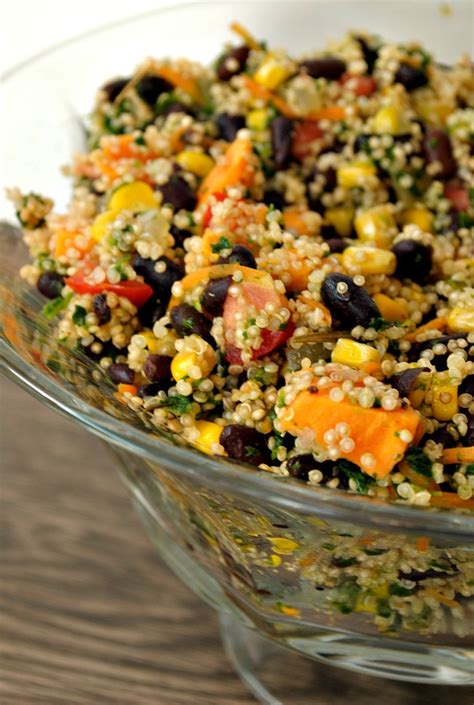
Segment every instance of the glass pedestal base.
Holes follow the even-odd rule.
[[[436,671],[422,683],[407,682],[383,678],[358,672],[357,664],[344,664],[346,668],[338,668],[323,659],[317,660],[306,658],[262,636],[257,632],[243,626],[227,615],[221,614],[220,620],[222,640],[228,656],[240,677],[259,702],[269,705],[339,705],[343,702],[349,702],[353,705],[366,705],[371,702],[378,702],[382,705],[419,705],[424,702],[433,705],[445,705],[452,700],[457,705],[472,705],[474,701],[473,687],[435,685]]]

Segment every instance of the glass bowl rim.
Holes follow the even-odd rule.
[[[424,509],[410,505],[390,503],[365,496],[323,487],[311,487],[290,479],[283,481],[270,472],[257,472],[250,467],[221,458],[215,459],[192,448],[175,445],[120,420],[88,404],[53,380],[21,356],[13,347],[0,326],[0,367],[10,379],[54,410],[73,419],[95,435],[153,464],[163,463],[177,473],[220,490],[270,504],[284,510],[315,517],[340,520],[368,527],[388,529],[458,540],[474,540],[474,516],[436,509]],[[2,81],[11,81],[25,69],[38,61],[90,37],[130,23],[199,5],[210,7],[223,4],[218,0],[207,0],[203,2],[183,2],[144,12],[94,28],[50,47],[13,66],[1,75]]]

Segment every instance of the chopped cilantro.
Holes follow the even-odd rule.
[[[404,596],[408,596],[412,594],[415,588],[408,588],[404,586],[399,583],[394,583],[389,586],[389,591],[390,595],[399,596],[403,597]]]
[[[396,321],[388,321],[382,317],[376,317],[378,318],[373,318],[370,322],[369,326],[375,329],[376,331],[381,332],[392,326],[400,325],[400,322]]]
[[[370,556],[374,556],[383,555],[386,551],[386,549],[372,548],[365,548],[364,551],[365,554]]]
[[[431,477],[432,462],[419,446],[414,446],[409,449],[405,455],[405,459],[414,471],[426,477]]]
[[[50,301],[42,308],[41,313],[49,320],[50,320],[57,316],[60,312],[66,308],[70,301],[73,295],[72,292],[64,297],[60,296],[55,298]]]
[[[185,396],[180,394],[176,394],[178,395],[168,397],[167,399],[161,402],[161,406],[167,408],[174,414],[178,416],[188,412],[193,400],[191,397]]]
[[[388,619],[392,613],[388,600],[385,598],[379,598],[377,601],[377,615]]]
[[[468,191],[469,197],[470,202],[474,205],[474,187],[470,187]]]
[[[216,254],[220,253],[222,250],[226,249],[230,249],[233,247],[227,237],[221,236],[218,242],[213,244],[211,247],[213,253]]]
[[[469,475],[474,475],[474,464],[468,464],[466,468],[466,474]]]
[[[146,142],[144,136],[141,134],[136,137],[135,136],[134,143],[137,145],[141,146],[145,146],[146,144]]]
[[[373,478],[363,472],[359,467],[347,460],[339,460],[337,463],[337,467],[339,471],[345,474],[349,479],[353,479],[357,487],[357,492],[363,494],[367,494],[369,488],[374,482]]]
[[[341,584],[337,589],[333,603],[338,610],[344,614],[348,614],[354,610],[357,604],[362,588],[357,583],[355,577],[351,576],[347,576],[343,580]]]
[[[259,454],[259,450],[253,446],[245,446],[245,456],[249,458],[255,457]]]
[[[79,326],[85,326],[87,312],[85,308],[79,305],[76,305],[74,312],[72,316],[72,319],[75,324]]]
[[[329,551],[333,551],[335,549],[335,545],[334,545],[330,543],[325,543],[321,545],[322,548]]]
[[[283,331],[287,328],[288,324],[288,321],[281,323],[278,329],[279,331]]]
[[[460,227],[467,228],[472,227],[470,226],[474,224],[474,221],[467,212],[459,212],[458,216],[459,224]]]

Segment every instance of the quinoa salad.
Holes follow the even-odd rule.
[[[72,197],[66,213],[55,212],[50,197],[9,189],[32,258],[20,274],[46,298],[43,313],[59,341],[88,355],[116,386],[115,397],[157,430],[168,430],[199,451],[252,465],[263,471],[307,483],[425,507],[474,510],[474,71],[468,56],[449,67],[441,65],[418,43],[395,44],[363,32],[353,32],[299,58],[256,39],[234,22],[237,42],[226,46],[210,67],[185,59],[146,59],[130,76],[115,78],[99,88],[88,124],[88,147],[64,169],[73,181]]]

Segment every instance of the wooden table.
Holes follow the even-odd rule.
[[[0,395],[2,415],[2,482],[1,513],[2,563],[0,606],[0,647],[0,705],[255,705],[255,701],[235,675],[222,650],[215,614],[171,574],[158,558],[139,524],[102,442],[53,412],[3,379]],[[473,705],[466,690],[441,689],[449,700],[431,688],[405,685],[396,705],[440,705],[453,699],[460,705]],[[340,671],[335,670],[333,695],[315,697],[317,705],[343,705],[336,691]],[[377,705],[384,705],[390,686],[381,680]],[[357,705],[351,692],[351,705]]]

